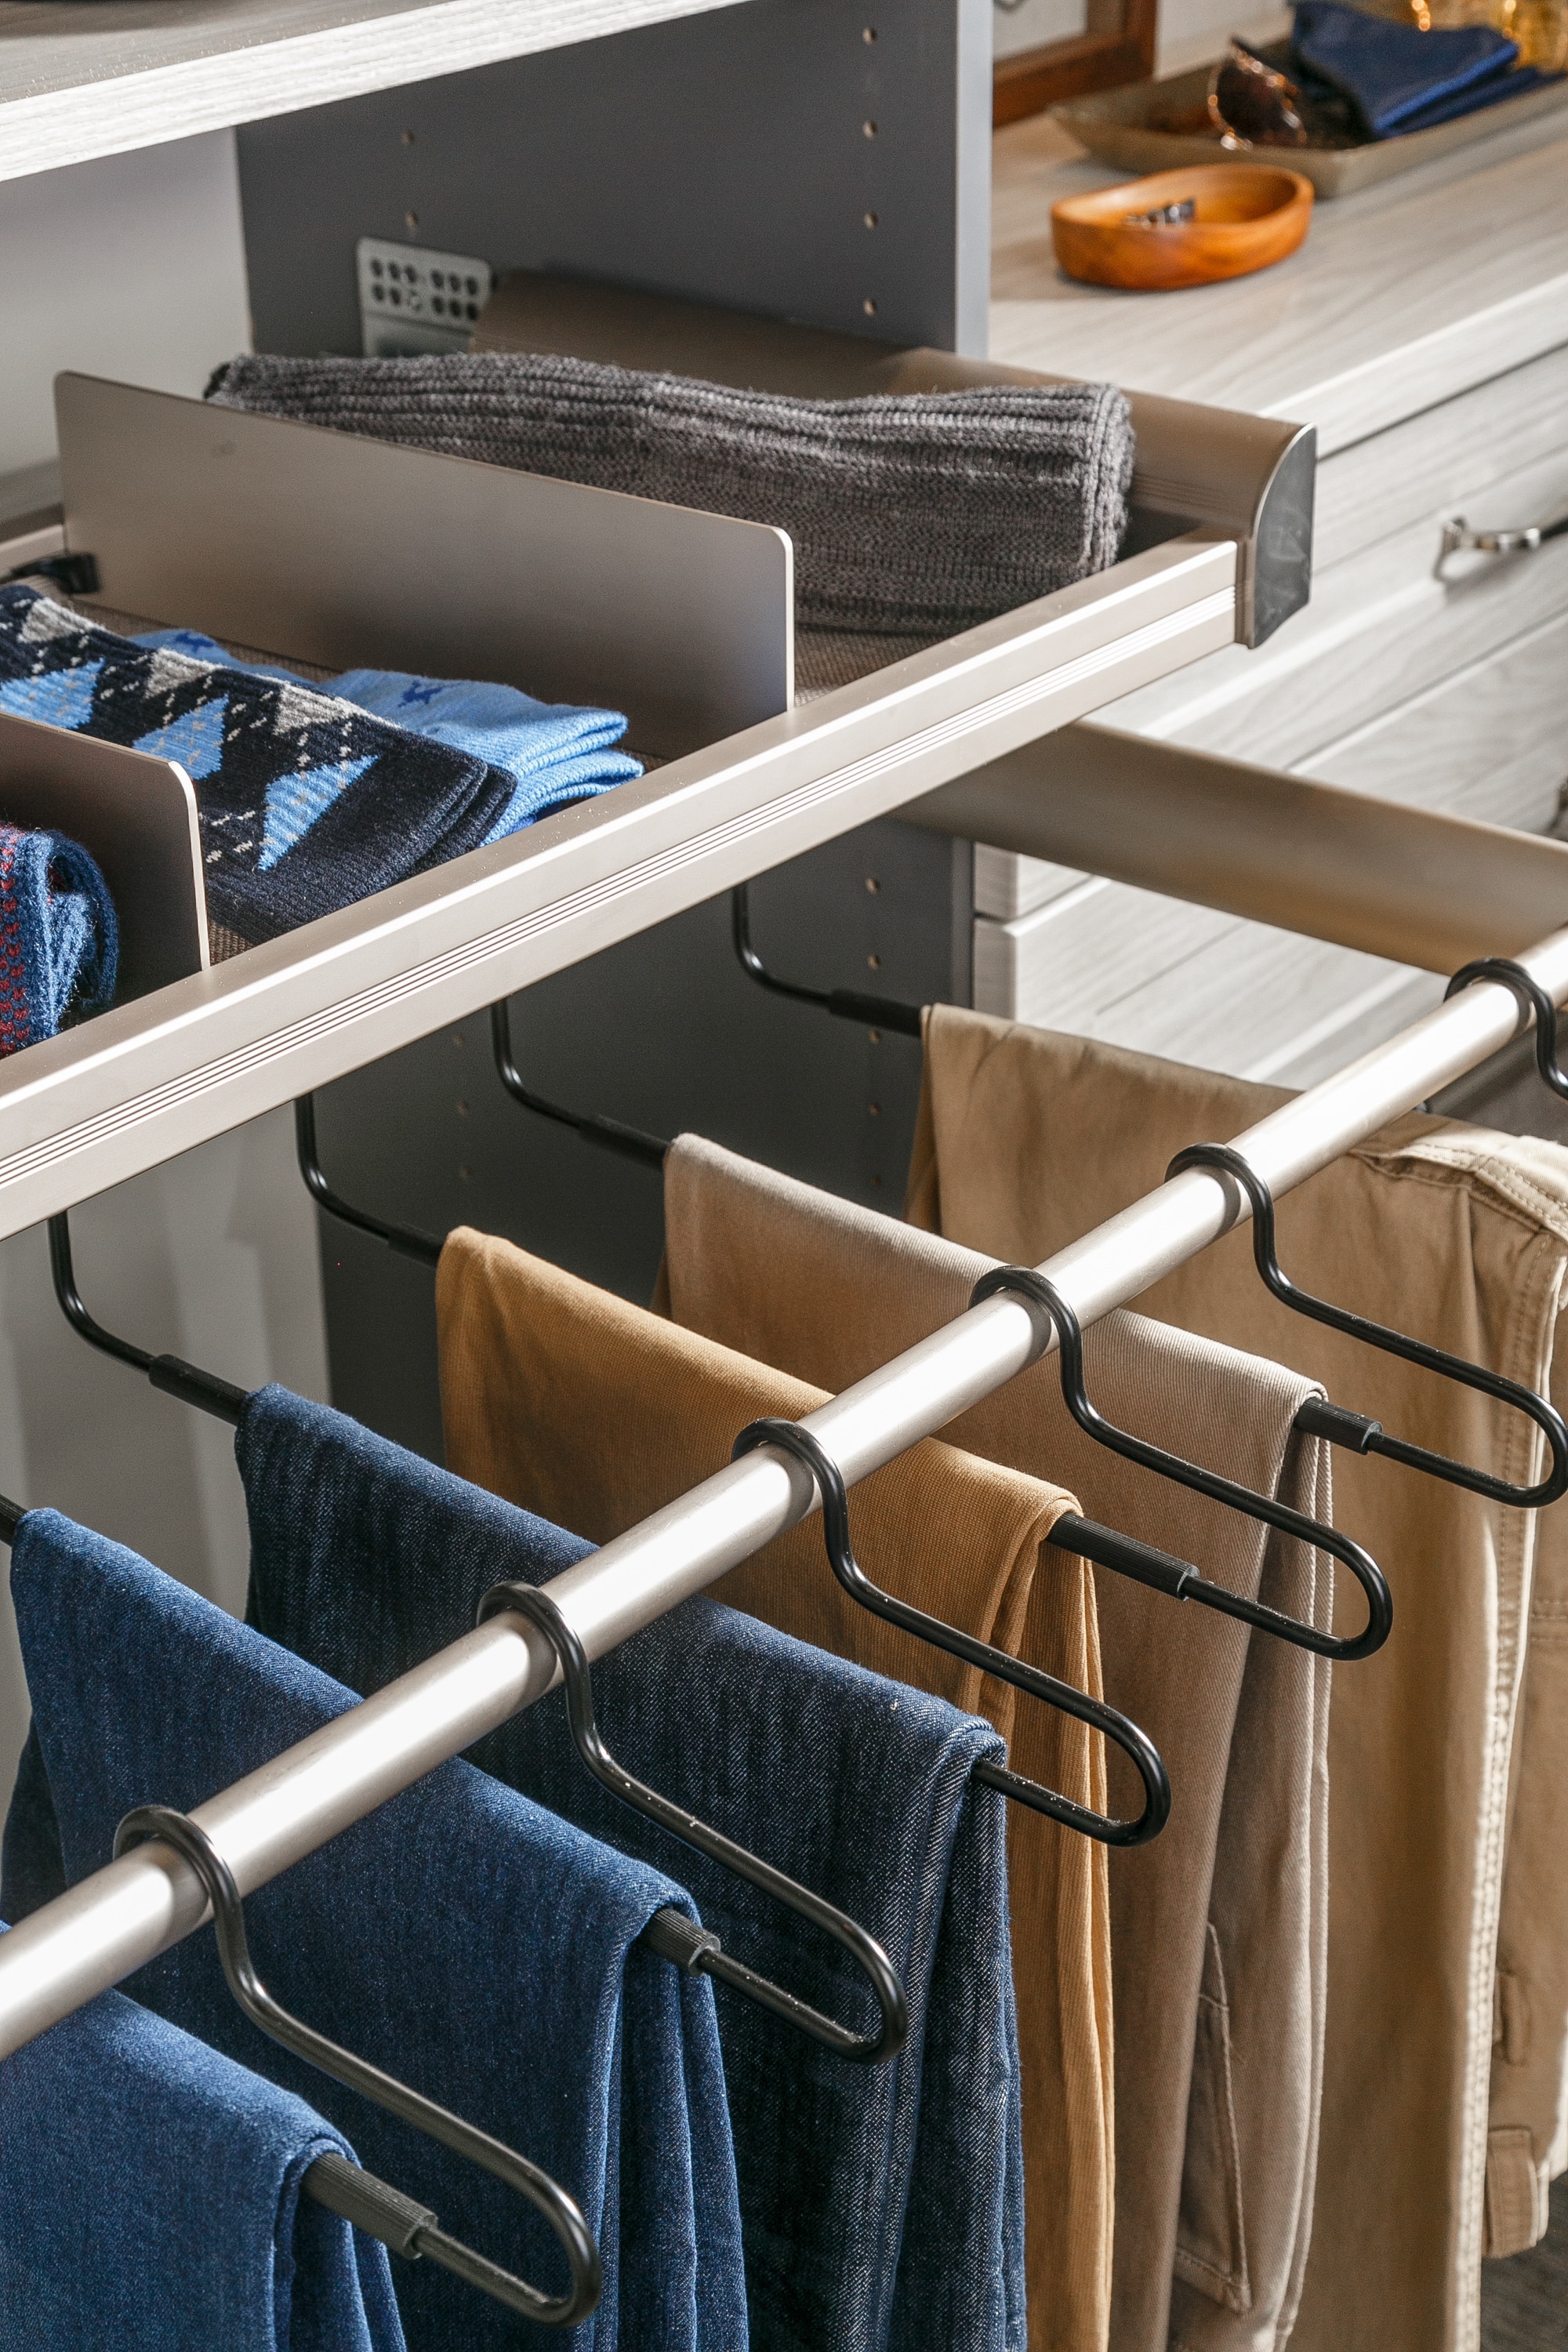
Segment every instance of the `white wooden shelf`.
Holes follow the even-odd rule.
[[[8,180],[728,6],[740,0],[5,0],[0,6],[0,180]]]

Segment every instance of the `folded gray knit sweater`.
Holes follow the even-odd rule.
[[[548,355],[502,353],[387,359],[238,357],[215,377],[207,396],[222,404],[781,527],[795,545],[797,621],[805,627],[907,635],[948,634],[1079,580],[1115,562],[1124,531],[1134,444],[1126,398],[1110,384],[997,385],[957,392],[824,401],[774,394]]]

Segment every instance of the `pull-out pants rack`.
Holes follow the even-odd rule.
[[[543,1695],[556,1678],[553,1654],[522,1618],[503,1613],[198,1809],[195,1815],[247,1894]],[[1294,924],[1364,942],[1369,907],[1383,894],[1410,952],[1430,935],[1422,961],[1520,950],[1519,920],[1568,915],[1568,847],[1406,810],[1358,819],[1352,795],[1253,774],[1250,816],[1261,834],[1308,809],[1319,815],[1310,905]],[[798,1523],[816,1504],[816,1487],[799,1463],[768,1449],[748,1454],[544,1588],[594,1659]],[[201,1925],[206,1902],[195,1874],[170,1851],[151,1842],[88,1879],[0,1938],[0,2056],[35,2036]],[[1232,1140],[1277,1197],[1508,1045],[1523,1025],[1519,999],[1509,986],[1482,981]],[[1053,1344],[1045,1318],[1016,1297],[990,1298],[807,1416],[807,1425],[853,1484],[1013,1377]],[[1047,1262],[1041,1269],[1086,1326],[1139,1294],[1245,1217],[1247,1203],[1224,1174],[1195,1169],[1176,1177]],[[1191,891],[1193,846],[1215,812],[1197,763],[1184,816],[1180,789],[1140,856],[1140,879]],[[1568,929],[1555,928],[1517,958],[1556,1004],[1568,998]],[[1051,800],[1047,781],[1014,777],[1015,810]],[[1111,806],[1099,839],[1113,841],[1121,817]],[[1220,795],[1238,785],[1232,774],[1209,782]]]

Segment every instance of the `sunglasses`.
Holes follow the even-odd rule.
[[[1309,124],[1309,109],[1299,89],[1283,74],[1234,41],[1211,72],[1207,96],[1208,117],[1221,133],[1221,146],[1233,150],[1259,146],[1300,148],[1316,142]]]

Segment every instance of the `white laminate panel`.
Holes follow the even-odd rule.
[[[996,138],[992,356],[1003,361],[1316,425],[1325,455],[1448,399],[1568,341],[1568,136],[1552,117],[1353,195],[1318,205],[1306,245],[1286,262],[1241,280],[1168,294],[1129,294],[1076,284],[1058,273],[1050,243],[1049,205],[1060,196],[1111,184],[1122,175],[1087,162],[1066,132],[1044,119],[1010,127]]]
[[[1115,996],[1085,1024],[1076,1019],[1068,1025],[1108,1041],[1259,1080],[1279,1077],[1309,1051],[1356,1032],[1388,998],[1424,989],[1431,1003],[1441,1001],[1444,981],[1377,958],[1261,925],[1232,922],[1202,943],[1183,963],[1176,985],[1171,974],[1161,974]],[[1402,1024],[1394,1018],[1387,1034]]]
[[[53,383],[61,369],[115,374],[155,390],[198,395],[216,366],[251,345],[244,242],[234,136],[225,131],[28,179],[5,182],[8,125],[0,101],[0,470],[16,477],[0,488],[0,511],[14,512],[59,498],[58,473],[48,479],[56,442]]]
[[[1474,820],[1542,832],[1554,823],[1568,772],[1568,622],[1562,615],[1300,764],[1303,773],[1377,797]]]
[[[1568,346],[1327,457],[1317,472],[1313,554],[1316,575],[1445,506],[1464,513],[1473,525],[1489,528],[1535,519],[1506,511],[1516,495],[1510,478],[1568,446]]]
[[[1442,995],[1442,979],[1388,961],[1125,886],[1091,879],[1058,904],[1006,925],[978,919],[974,926],[973,982],[976,1009],[1256,1078],[1305,1084],[1309,1066],[1319,1076],[1397,1028]]]
[[[732,5],[738,0],[5,0],[0,6],[0,180],[143,147]]]
[[[1247,929],[1237,917],[1096,877],[1087,877],[1078,887],[1037,911],[1006,924],[978,918],[974,925],[973,983],[975,1008],[1034,1024],[1104,1034],[1093,1024],[1124,997],[1169,983],[1201,949],[1226,933]]]
[[[1023,916],[1071,890],[1087,877],[1078,870],[976,843],[973,866],[973,907],[976,914],[1005,921]]]
[[[1302,767],[1351,732],[1568,610],[1568,537],[1522,556],[1461,558],[1444,582],[1433,577],[1440,507],[1429,518],[1321,576],[1311,604],[1261,649],[1228,648],[1096,714],[1106,723],[1272,767]],[[1567,450],[1503,479],[1494,495],[1498,505],[1530,520],[1568,509]]]

